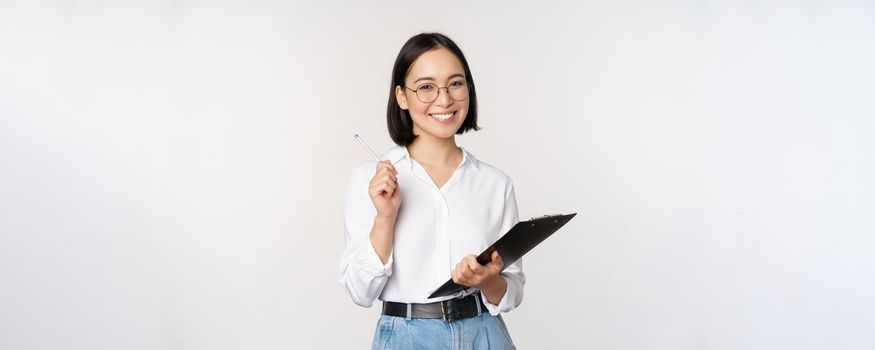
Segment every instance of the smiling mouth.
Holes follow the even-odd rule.
[[[429,116],[439,121],[444,122],[451,120],[455,116],[456,112],[451,112],[449,113],[443,113],[439,114],[435,113],[429,114]]]

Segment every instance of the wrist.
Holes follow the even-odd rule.
[[[506,282],[501,274],[497,274],[490,277],[483,283],[480,289],[485,293],[492,294],[497,291],[499,291],[506,288]]]
[[[395,222],[397,218],[397,213],[395,214],[389,214],[385,215],[381,214],[377,214],[375,217],[375,223],[383,224],[387,224],[394,225]]]
[[[498,305],[501,301],[506,293],[507,289],[507,283],[505,279],[499,274],[498,274],[481,288],[480,288],[486,299],[490,304],[494,305]]]

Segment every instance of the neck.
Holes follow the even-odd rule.
[[[455,138],[451,137],[446,139],[430,138],[424,135],[419,135],[407,148],[411,158],[422,164],[431,165],[438,165],[454,163],[458,161],[461,151],[455,143]]]

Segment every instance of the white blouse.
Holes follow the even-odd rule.
[[[427,303],[462,297],[480,291],[475,288],[468,288],[454,295],[431,299],[427,298],[435,289],[451,278],[451,272],[465,255],[481,253],[519,221],[512,180],[500,170],[476,159],[463,148],[463,160],[445,185],[439,189],[421,165],[410,157],[405,146],[391,149],[379,158],[391,161],[398,172],[398,183],[402,198],[394,230],[393,250],[384,266],[368,238],[377,212],[367,192],[369,182],[376,170],[376,161],[369,161],[355,168],[350,178],[345,207],[346,247],[340,260],[338,278],[354,302],[361,306],[370,307],[376,299],[405,303]],[[507,291],[498,305],[492,305],[483,297],[484,303],[492,315],[510,311],[522,303],[524,279],[521,260],[509,266],[501,274],[507,283]]]

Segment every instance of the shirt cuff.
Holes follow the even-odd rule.
[[[391,276],[392,272],[393,254],[390,254],[386,264],[384,265],[372,244],[371,240],[367,238],[367,243],[359,252],[357,259],[362,270],[373,277]]]
[[[481,290],[480,292],[483,302],[490,314],[494,316],[498,316],[501,312],[505,312],[509,311],[513,309],[513,305],[511,303],[512,298],[510,297],[511,289],[510,281],[506,277],[502,276],[507,284],[507,288],[505,293],[502,297],[498,305],[491,304],[487,299],[485,294]]]

